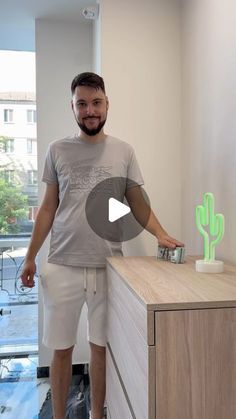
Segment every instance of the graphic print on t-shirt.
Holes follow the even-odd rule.
[[[71,193],[76,192],[79,190],[85,191],[84,192],[92,190],[96,185],[102,181],[111,177],[111,172],[112,166],[97,166],[85,165],[81,166],[81,162],[75,162],[71,165],[70,172],[69,185],[69,189]]]

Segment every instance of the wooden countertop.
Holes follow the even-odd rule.
[[[218,274],[211,274],[197,273],[195,270],[195,261],[196,257],[187,257],[185,264],[174,264],[168,261],[158,260],[154,257],[111,257],[106,259],[110,267],[118,273],[120,277],[145,306],[149,310],[171,310],[195,308],[208,308],[231,307],[236,307],[236,265],[225,264],[225,269],[224,273]]]

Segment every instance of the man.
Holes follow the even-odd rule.
[[[45,304],[44,335],[43,340],[46,345],[54,350],[50,373],[54,419],[65,419],[66,402],[71,378],[72,354],[76,339],[76,333],[82,305],[86,302],[88,307],[88,336],[91,352],[90,362],[91,406],[92,419],[102,419],[105,394],[105,357],[106,335],[106,284],[105,265],[107,256],[117,255],[122,256],[121,243],[104,240],[91,229],[86,219],[85,208],[89,193],[99,182],[116,177],[130,178],[136,183],[125,191],[126,197],[136,218],[142,223],[142,213],[147,205],[143,200],[139,185],[144,183],[132,147],[126,143],[105,134],[103,128],[106,121],[109,104],[103,79],[94,73],[82,73],[74,78],[71,87],[72,96],[71,107],[80,129],[80,134],[51,143],[48,150],[42,179],[46,184],[46,191],[36,219],[21,278],[25,287],[34,287],[35,257],[51,229],[51,238],[48,262],[42,271],[41,280]],[[162,245],[172,248],[183,244],[168,235],[151,211],[145,228],[153,234]]]

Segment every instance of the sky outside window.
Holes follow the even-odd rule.
[[[0,50],[0,92],[16,91],[21,92],[29,91],[34,93],[36,89],[35,74],[35,52],[9,51],[4,51]]]

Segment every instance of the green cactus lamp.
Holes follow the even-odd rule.
[[[216,245],[220,242],[223,237],[224,233],[224,216],[221,214],[214,214],[214,198],[213,194],[208,192],[204,194],[203,201],[203,205],[198,205],[196,208],[196,224],[198,229],[204,240],[204,259],[196,261],[196,272],[215,273],[220,273],[224,271],[224,261],[215,260],[215,249]]]

